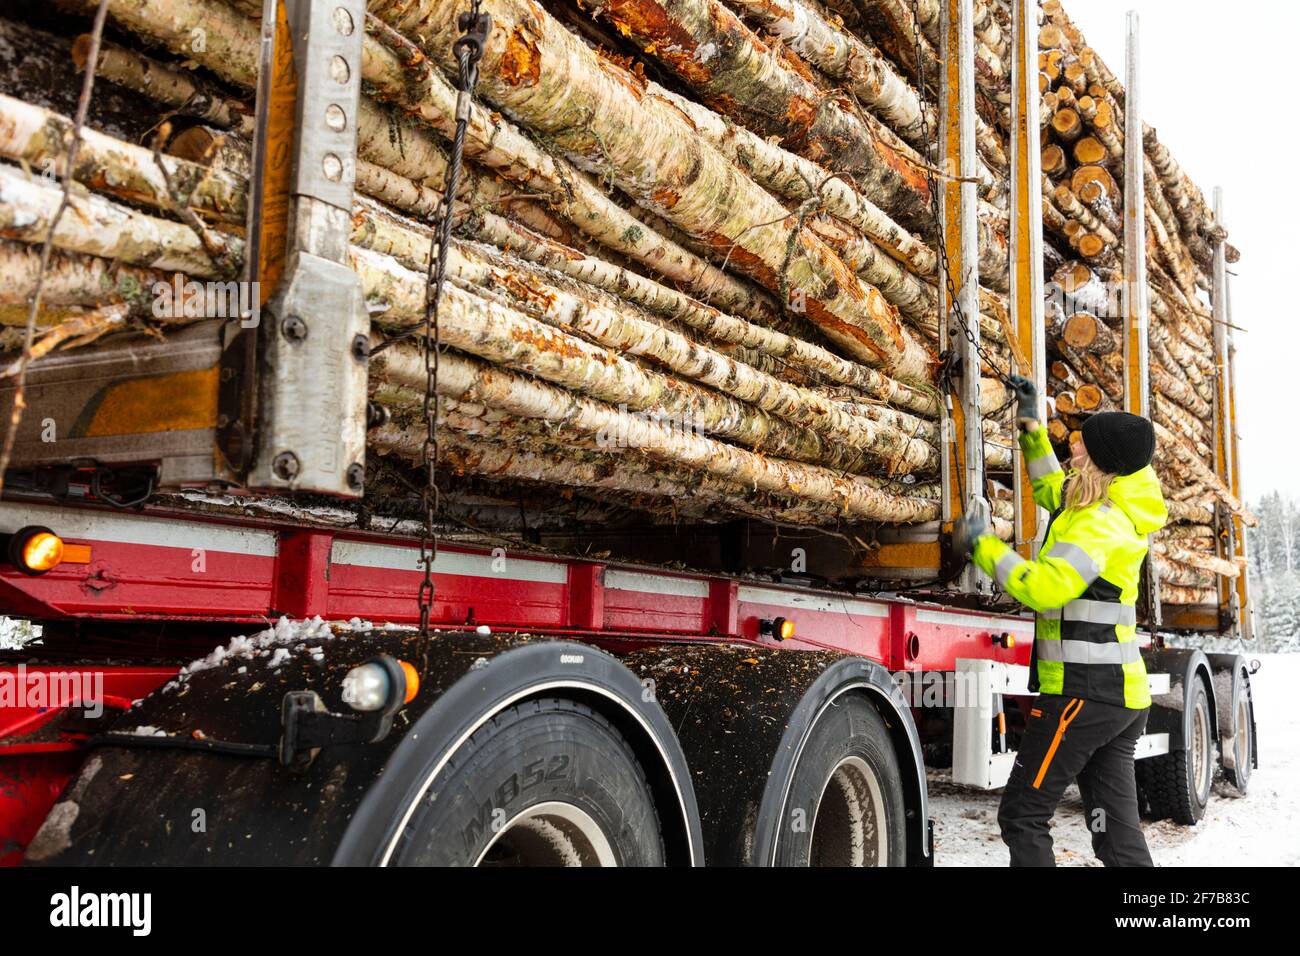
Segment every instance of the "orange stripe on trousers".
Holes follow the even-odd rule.
[[[1062,712],[1058,723],[1058,727],[1033,784],[1033,788],[1037,789],[1041,787],[1042,782],[1061,741],[1067,727],[1078,714],[1084,703],[1081,699],[1071,699]]]

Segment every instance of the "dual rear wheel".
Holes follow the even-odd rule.
[[[397,839],[392,864],[408,866],[661,866],[666,862],[659,810],[639,758],[616,728],[591,708],[562,697],[523,701],[493,716],[457,749],[409,816]],[[906,860],[905,807],[898,763],[887,728],[871,704],[858,696],[846,696],[827,708],[810,731],[788,782],[784,830],[776,841],[774,864],[788,866],[903,866]]]

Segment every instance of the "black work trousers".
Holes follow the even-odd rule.
[[[1032,703],[1022,740],[997,814],[1003,839],[1009,847],[1011,866],[1055,866],[1050,823],[1064,790],[1077,778],[1095,853],[1106,866],[1154,866],[1140,825],[1134,768],[1135,745],[1146,726],[1149,709],[1136,710],[1096,701],[1055,695],[1041,695]]]

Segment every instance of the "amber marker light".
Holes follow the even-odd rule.
[[[22,573],[30,575],[41,575],[60,565],[65,560],[65,545],[60,537],[47,528],[34,526],[24,528],[10,535],[7,548],[9,561]]]

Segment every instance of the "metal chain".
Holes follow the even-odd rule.
[[[437,555],[436,516],[440,504],[436,480],[436,464],[439,452],[437,425],[439,364],[441,349],[439,307],[446,269],[445,251],[451,242],[453,210],[461,176],[465,136],[470,116],[473,92],[478,80],[478,66],[490,27],[490,17],[480,12],[480,0],[471,0],[470,10],[460,15],[457,24],[463,35],[452,46],[458,65],[458,92],[451,155],[445,172],[443,196],[436,213],[427,274],[425,310],[422,328],[426,379],[423,409],[426,428],[420,460],[426,469],[426,479],[421,495],[423,519],[420,543],[420,560],[424,573],[419,590],[419,634],[426,658],[434,594],[433,565]]]

